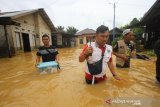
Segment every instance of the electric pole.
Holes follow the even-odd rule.
[[[116,7],[114,2],[113,6],[114,10],[114,14],[113,23],[113,41],[115,38],[115,7]]]

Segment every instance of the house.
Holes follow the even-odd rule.
[[[52,33],[52,45],[58,47],[58,48],[67,47],[75,47],[76,45],[76,36],[72,34],[70,34],[63,32],[56,32]]]
[[[145,32],[142,36],[145,47],[146,48],[150,49],[153,48],[154,44],[156,40],[160,39],[160,0],[157,0],[153,5],[145,14],[140,21],[140,22],[134,25],[130,26],[130,28],[139,27],[143,28],[145,31]]]
[[[0,15],[0,55],[1,57],[6,56],[7,56],[7,52],[11,54],[11,56],[15,55],[17,51],[22,50],[25,52],[29,52],[33,50],[41,45],[43,45],[42,40],[42,35],[45,34],[49,35],[51,39],[51,32],[55,32],[56,31],[54,26],[52,22],[43,8],[39,8],[41,9],[24,10],[20,11],[6,12],[1,12]],[[6,30],[6,34],[5,36],[5,32]],[[8,40],[6,39],[7,37],[8,39]],[[18,24],[15,24],[16,23]]]
[[[77,41],[76,39],[77,42],[77,46],[82,46],[87,43],[91,41],[94,41],[95,39],[96,31],[92,29],[87,28],[83,30],[78,32],[79,33],[74,34],[77,36]]]

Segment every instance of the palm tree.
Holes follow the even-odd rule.
[[[76,29],[76,28],[72,26],[68,26],[66,29],[66,32],[70,34],[74,34],[73,35],[77,33],[78,29]]]
[[[62,26],[57,26],[56,28],[57,32],[65,32],[64,29],[64,27]]]

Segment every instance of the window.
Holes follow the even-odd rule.
[[[80,39],[80,44],[83,44],[83,39]]]

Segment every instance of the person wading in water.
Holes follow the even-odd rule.
[[[59,65],[59,60],[58,53],[59,55],[57,48],[54,46],[52,46],[49,44],[50,40],[49,36],[45,34],[42,36],[42,41],[44,45],[38,48],[38,50],[36,54],[37,55],[36,62],[36,67],[40,62],[42,56],[42,62],[56,61]]]
[[[130,60],[131,54],[134,49],[134,47],[132,43],[131,42],[133,34],[133,32],[129,29],[127,29],[123,31],[123,39],[118,41],[117,42],[113,49],[113,53],[116,57],[116,67],[125,68],[129,68],[130,66]]]
[[[85,75],[86,83],[91,84],[97,83],[101,81],[106,80],[106,72],[107,64],[113,76],[116,80],[120,80],[120,79],[117,75],[114,69],[114,66],[112,60],[112,46],[106,44],[108,40],[109,36],[109,30],[107,26],[102,25],[97,28],[96,33],[95,42],[91,42],[86,44],[84,47],[82,52],[79,57],[79,62],[84,62],[86,60],[87,64],[86,62]]]

